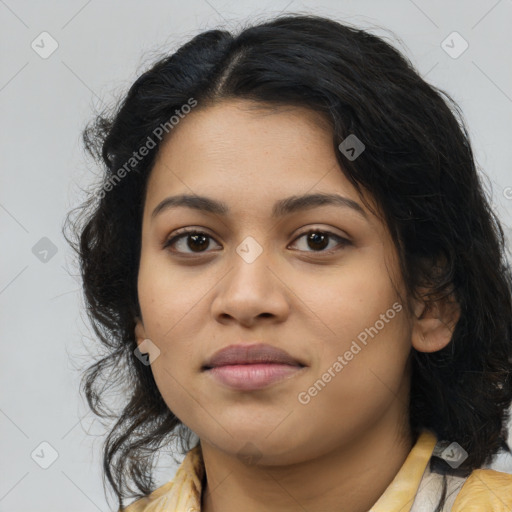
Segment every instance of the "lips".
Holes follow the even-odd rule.
[[[259,343],[250,345],[245,344],[231,345],[218,351],[204,363],[202,369],[207,370],[218,367],[232,365],[269,364],[277,364],[304,367],[305,365],[285,351],[274,346],[266,344]]]

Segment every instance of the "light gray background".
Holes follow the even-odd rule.
[[[93,332],[88,328],[72,254],[60,232],[65,214],[84,198],[80,191],[97,178],[80,144],[81,131],[95,109],[116,99],[161,51],[172,51],[200,31],[211,28],[237,28],[237,21],[264,19],[281,11],[316,13],[367,28],[389,40],[389,34],[373,28],[374,24],[392,30],[405,44],[392,43],[407,54],[425,79],[451,94],[463,109],[478,163],[488,177],[486,188],[492,191],[495,208],[508,227],[512,225],[512,77],[511,0],[452,1],[440,0],[349,1],[249,0],[241,1],[207,0],[138,2],[134,1],[30,1],[0,0],[0,34],[1,42],[0,111],[2,125],[0,218],[3,260],[0,269],[0,315],[4,356],[1,360],[0,441],[1,453],[0,512],[53,511],[81,512],[110,510],[102,490],[100,453],[102,430],[77,392],[81,367],[88,364],[94,351]],[[447,54],[440,44],[455,30],[468,42],[469,48],[456,59]],[[58,49],[45,60],[30,45],[45,30],[58,42]],[[45,236],[55,245],[57,253],[43,262],[31,250]],[[47,441],[59,455],[49,469],[42,469],[30,456],[35,449],[40,462],[48,461],[52,451],[39,445]],[[172,478],[177,466],[169,465],[159,471],[159,484]],[[501,457],[494,466],[512,472],[511,461]]]

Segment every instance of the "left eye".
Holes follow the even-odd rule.
[[[163,248],[171,247],[178,248],[178,250],[173,250],[173,252],[188,252],[179,248],[179,244],[185,242],[186,248],[191,249],[192,253],[199,253],[204,252],[208,248],[210,244],[209,240],[215,240],[205,232],[189,230],[191,231],[183,231],[168,240],[164,243]],[[297,237],[295,242],[305,237],[307,245],[313,248],[313,251],[304,251],[307,252],[332,252],[332,248],[326,251],[325,248],[328,247],[331,240],[336,240],[339,246],[343,248],[351,243],[348,240],[342,237],[327,231],[311,230]]]
[[[329,240],[333,239],[338,241],[338,246],[344,247],[350,244],[348,240],[344,238],[327,231],[316,230],[312,230],[302,234],[295,240],[299,240],[306,236],[306,242],[311,248],[311,243],[315,250],[305,252],[325,252],[329,253],[332,252],[332,249],[325,251],[325,247],[329,245]]]

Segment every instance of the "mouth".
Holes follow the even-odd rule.
[[[303,362],[292,356],[287,352],[277,347],[270,345],[258,343],[252,345],[242,344],[229,346],[217,352],[202,366],[201,370],[209,375],[217,382],[234,389],[250,391],[264,388],[279,381],[286,380],[303,372],[306,366]]]

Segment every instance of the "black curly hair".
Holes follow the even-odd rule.
[[[191,432],[167,407],[155,383],[150,367],[136,359],[135,318],[140,316],[137,288],[142,216],[146,186],[160,144],[162,128],[172,136],[171,117],[185,111],[182,106],[196,102],[198,110],[229,98],[247,99],[270,105],[301,105],[323,114],[332,126],[333,149],[344,173],[359,193],[367,190],[384,213],[384,219],[399,252],[401,272],[409,297],[417,297],[419,288],[427,283],[432,292],[422,297],[428,302],[454,295],[462,310],[449,345],[435,353],[423,353],[411,348],[412,368],[409,422],[415,437],[423,427],[432,430],[439,438],[458,442],[469,454],[459,469],[466,474],[490,462],[501,448],[507,448],[507,423],[512,396],[511,375],[512,349],[512,278],[505,251],[503,232],[478,175],[461,109],[447,93],[422,80],[407,57],[381,38],[364,30],[311,14],[287,14],[244,28],[234,35],[225,30],[209,30],[196,36],[172,54],[161,58],[139,77],[115,107],[97,115],[82,133],[86,149],[104,168],[102,180],[84,203],[67,214],[63,235],[78,255],[88,315],[106,353],[84,372],[82,384],[91,410],[98,416],[116,420],[105,441],[103,464],[105,474],[123,509],[124,498],[147,496],[154,488],[155,456],[172,439],[180,439],[183,453],[191,448]],[[337,147],[352,132],[365,143],[366,150],[352,162]],[[117,414],[106,403],[116,385],[122,387],[123,409]],[[135,157],[141,147],[147,147],[144,158]],[[451,469],[446,465],[441,469],[446,475]],[[432,458],[432,467],[443,462]]]

